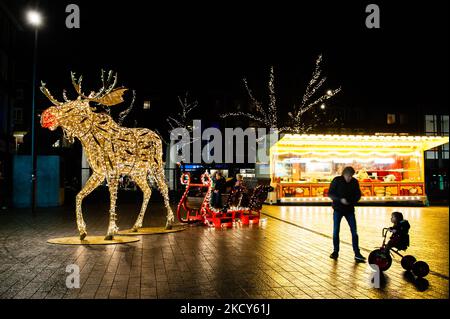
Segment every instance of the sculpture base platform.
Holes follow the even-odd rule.
[[[167,229],[166,230],[164,226],[158,227],[143,227],[137,230],[136,232],[131,229],[119,231],[119,234],[124,236],[143,235],[161,234],[178,232],[187,229],[187,226],[183,225],[173,225],[172,229]]]
[[[103,245],[122,244],[136,242],[140,240],[138,237],[132,237],[128,236],[124,237],[116,235],[112,240],[105,240],[104,237],[106,236],[87,236],[84,240],[80,240],[79,236],[73,237],[69,237],[55,238],[47,240],[47,242],[52,244],[67,245]]]

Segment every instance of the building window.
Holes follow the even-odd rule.
[[[425,134],[428,135],[437,135],[437,116],[435,115],[425,115]]]
[[[23,109],[21,108],[14,108],[13,111],[13,120],[15,124],[22,124],[23,122]]]
[[[387,124],[390,125],[395,124],[396,120],[396,115],[394,114],[387,114]]]
[[[450,135],[449,134],[449,115],[442,115],[441,118],[441,133],[446,136]]]
[[[435,149],[431,149],[426,151],[425,154],[425,158],[428,159],[438,159],[438,152],[436,147]]]
[[[436,115],[425,115],[425,135],[435,135],[437,134]],[[435,148],[425,152],[425,158],[428,159],[438,159],[438,157],[437,148]]]
[[[443,145],[442,146],[442,151],[441,149],[442,154],[442,158],[445,159],[449,159],[449,145],[448,143]]]
[[[0,50],[0,80],[6,81],[7,79],[8,61],[8,57],[6,53],[2,50]]]
[[[449,136],[449,115],[425,115],[425,135],[442,135]],[[445,144],[441,146],[427,151],[426,150],[425,157],[427,159],[449,159],[449,144]]]
[[[408,118],[407,114],[400,114],[399,119],[400,117],[400,124],[403,125],[407,124],[408,122]]]
[[[16,98],[19,100],[23,100],[24,98],[24,90],[22,88],[18,88],[17,90],[16,88]]]

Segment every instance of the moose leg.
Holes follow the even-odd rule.
[[[142,227],[143,221],[148,204],[152,192],[151,188],[148,183],[145,175],[140,175],[138,176],[133,176],[133,178],[142,191],[143,193],[143,200],[141,209],[136,221],[132,229],[133,232],[137,232],[138,229]]]
[[[110,195],[110,209],[109,214],[110,212],[109,224],[107,234],[105,237],[105,240],[112,240],[114,236],[118,232],[118,228],[116,224],[116,204],[118,188],[118,180],[117,176],[114,175],[109,178],[108,184]]]
[[[155,167],[154,172],[155,176],[154,176],[159,189],[162,195],[163,195],[165,207],[166,207],[167,213],[166,229],[171,229],[174,221],[174,215],[170,206],[168,191],[168,187],[166,183],[165,178],[164,171],[162,167],[158,166],[159,167]]]
[[[94,189],[98,187],[103,180],[104,176],[100,174],[93,173],[89,178],[82,190],[77,194],[76,199],[76,217],[77,225],[80,235],[80,240],[83,240],[87,234],[86,229],[86,225],[83,219],[82,210],[82,203],[83,199],[91,193]]]

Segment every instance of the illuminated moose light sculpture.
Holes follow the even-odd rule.
[[[95,102],[107,108],[123,102],[123,94],[127,89],[122,87],[116,88],[117,76],[110,71],[105,80],[105,74],[102,70],[101,79],[103,84],[99,91],[84,95],[81,88],[82,76],[76,79],[75,74],[71,73],[72,83],[78,96],[76,100],[68,100],[65,90],[63,94],[65,103],[55,100],[43,82],[40,89],[54,105],[44,111],[41,116],[41,126],[53,130],[60,126],[71,142],[75,138],[79,139],[87,155],[88,161],[93,173],[76,197],[76,218],[81,241],[87,236],[86,226],[82,213],[82,200],[102,183],[106,178],[110,194],[109,225],[105,239],[110,241],[118,231],[116,224],[116,203],[118,187],[118,180],[121,175],[128,175],[133,179],[143,192],[143,201],[141,209],[133,228],[135,232],[142,227],[144,216],[151,194],[151,189],[146,178],[149,174],[153,176],[159,189],[163,196],[167,214],[166,229],[171,229],[174,220],[174,216],[169,204],[168,189],[165,179],[163,167],[161,138],[154,132],[145,128],[125,128],[116,123],[109,114],[94,112],[91,102]]]

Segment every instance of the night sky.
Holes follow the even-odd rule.
[[[417,3],[408,1],[335,1],[331,2],[305,1],[273,1],[258,5],[256,1],[245,5],[240,1],[178,2],[130,0],[126,1],[66,1],[62,0],[34,1],[13,0],[10,4],[16,14],[23,18],[23,8],[37,4],[45,14],[45,25],[39,33],[39,51],[38,78],[46,81],[53,94],[60,97],[62,88],[71,89],[70,70],[84,74],[85,86],[96,90],[99,84],[99,72],[101,68],[119,71],[119,84],[137,90],[138,106],[145,98],[154,101],[147,119],[138,118],[141,126],[159,126],[177,105],[176,96],[188,90],[200,103],[199,117],[211,114],[211,106],[217,98],[231,99],[246,97],[241,78],[246,77],[257,95],[263,95],[270,65],[274,65],[279,105],[282,111],[301,97],[312,72],[317,55],[323,53],[323,71],[329,77],[324,88],[341,86],[343,91],[333,102],[342,106],[372,108],[381,106],[401,111],[415,105],[426,105],[446,109],[448,104],[449,70],[448,29],[448,1],[442,1]],[[365,24],[365,6],[372,2],[381,5],[381,29],[366,29]],[[65,6],[70,3],[77,3],[81,10],[81,29],[67,29],[65,25]],[[26,69],[31,60],[32,31],[25,25],[21,65]],[[42,109],[48,106],[45,98],[41,96]]]

